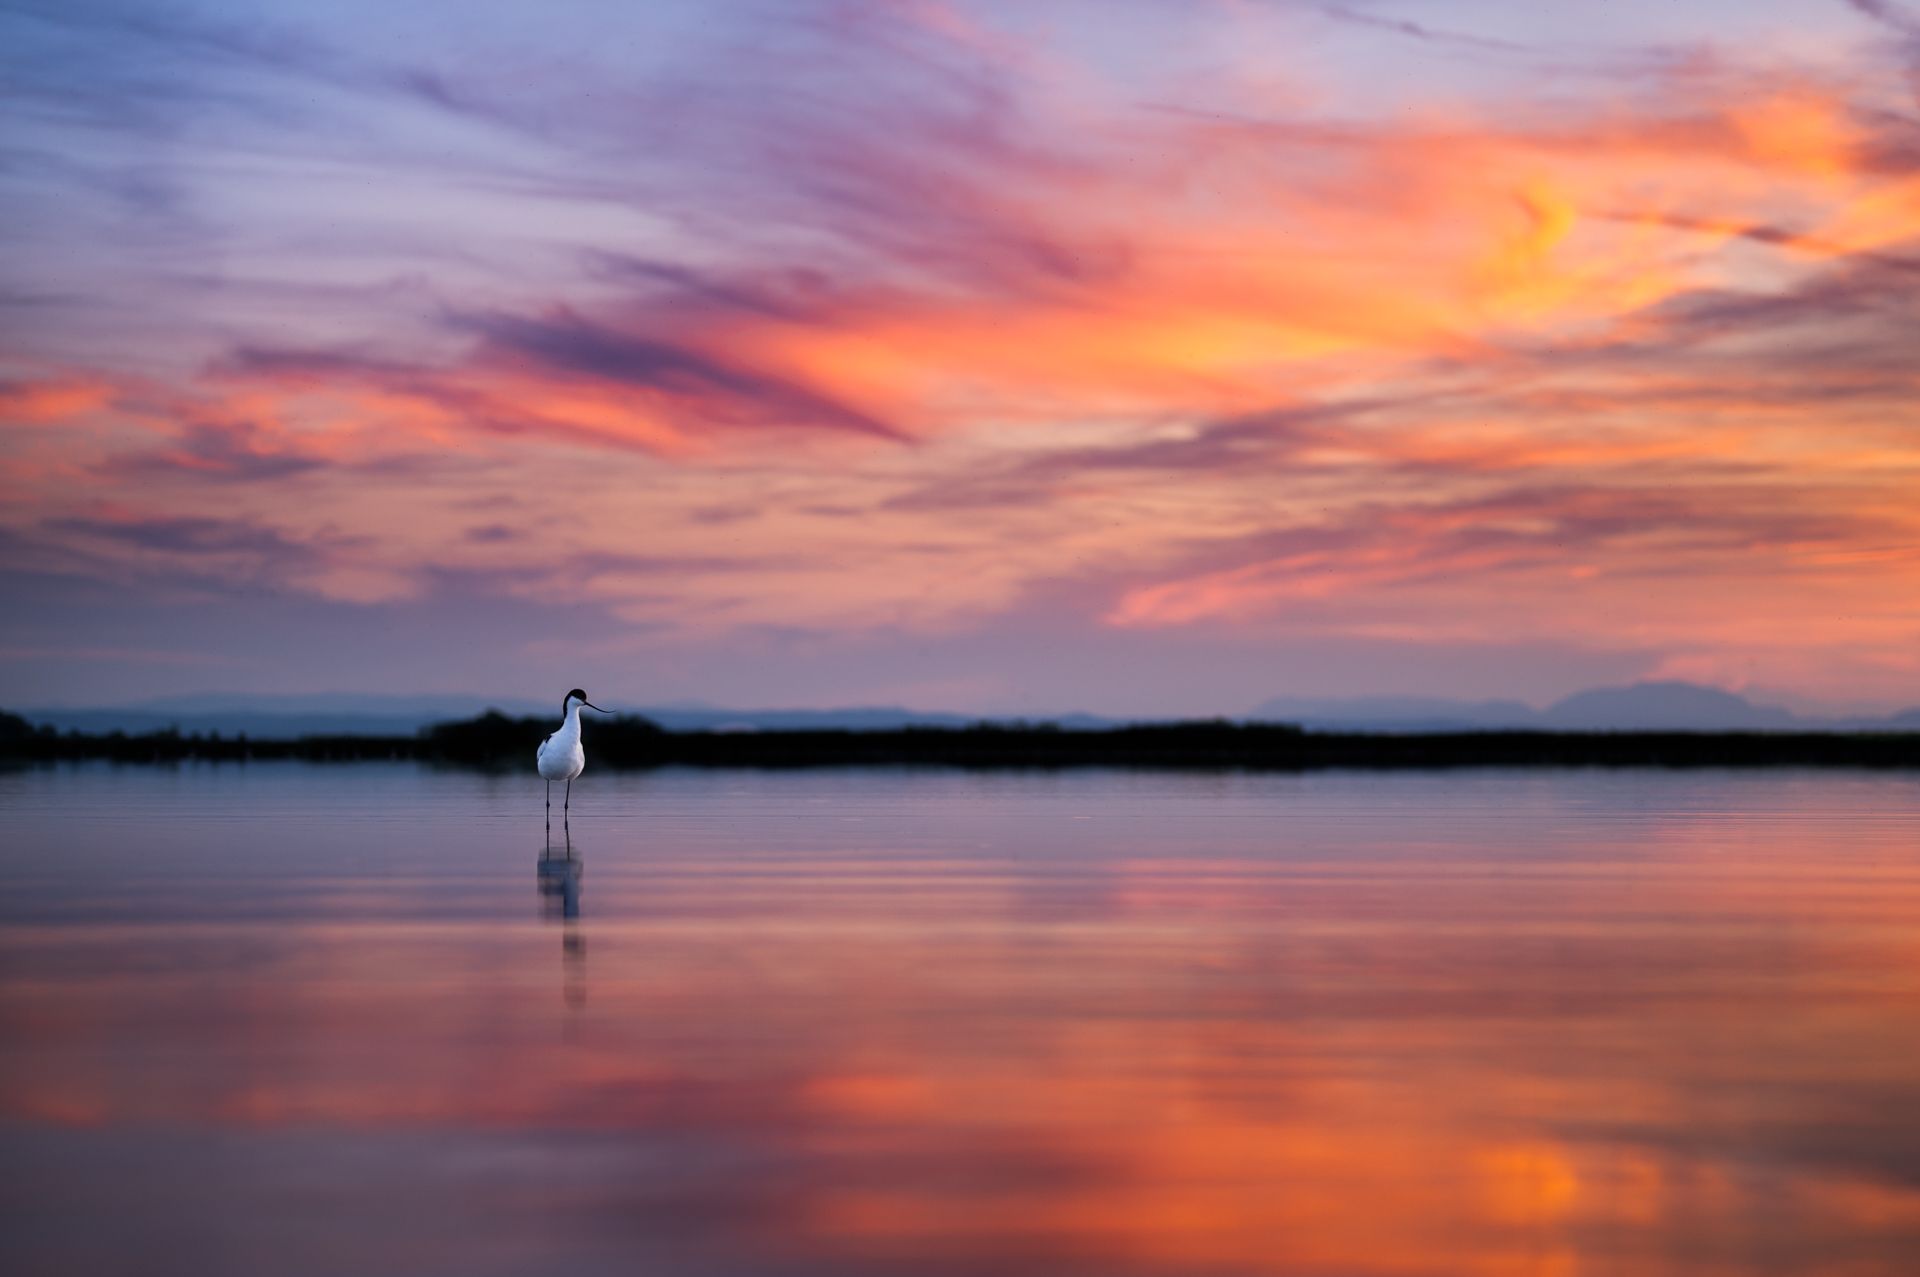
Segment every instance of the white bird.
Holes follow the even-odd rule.
[[[584,769],[585,759],[581,736],[580,710],[584,706],[603,713],[609,712],[588,702],[584,692],[576,687],[563,700],[563,722],[559,729],[547,736],[538,748],[536,757],[539,774],[547,781],[547,810],[550,818],[550,786],[553,781],[560,780],[567,782],[563,816],[570,810],[570,788],[572,779],[578,777]]]

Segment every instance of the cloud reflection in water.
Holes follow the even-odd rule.
[[[1910,782],[1832,777],[924,777],[659,777],[596,792],[594,989],[587,1000],[578,848],[548,849],[537,863],[543,917],[528,919],[512,820],[467,822],[446,849],[407,849],[331,883],[237,867],[223,890],[308,914],[10,921],[0,1005],[12,1271],[115,1261],[167,1244],[203,1271],[621,1272],[1350,1273],[1897,1273],[1920,1244],[1920,929],[1920,863],[1908,834],[1920,797]],[[75,774],[33,782],[65,794],[111,804],[113,779]],[[85,852],[70,894],[118,889]],[[554,998],[554,924],[562,931],[562,998]],[[449,818],[429,803],[416,832]]]

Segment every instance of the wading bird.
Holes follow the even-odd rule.
[[[570,782],[584,770],[585,759],[581,736],[580,710],[583,706],[604,713],[610,712],[588,702],[584,692],[577,688],[568,692],[563,702],[563,724],[543,740],[537,751],[537,769],[547,783],[547,809],[549,820],[551,805],[550,788],[553,781],[559,780],[567,783],[563,812],[563,819],[570,810]]]

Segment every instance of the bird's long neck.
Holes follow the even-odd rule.
[[[580,731],[580,724],[581,704],[570,699],[566,704],[564,717],[562,726],[556,734],[563,737],[578,738]]]

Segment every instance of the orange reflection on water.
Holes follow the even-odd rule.
[[[334,1224],[350,1229],[364,1201],[470,1175],[507,1175],[440,1205],[479,1238],[536,1208],[501,1192],[530,1175],[584,1214],[547,1260],[605,1256],[668,1228],[689,1271],[1485,1274],[1905,1272],[1920,1234],[1920,865],[1892,828],[1788,820],[1726,827],[1701,817],[1622,843],[1603,821],[1531,856],[1242,850],[1183,855],[1177,847],[1023,860],[854,850],[761,857],[651,851],[641,867],[605,836],[568,871],[543,860],[520,919],[354,918],[350,892],[322,916],[290,920],[27,925],[4,934],[0,1117],[54,1131],[224,1133],[251,1176],[271,1184],[313,1132],[479,1140],[453,1161],[393,1159],[326,1200]]]

